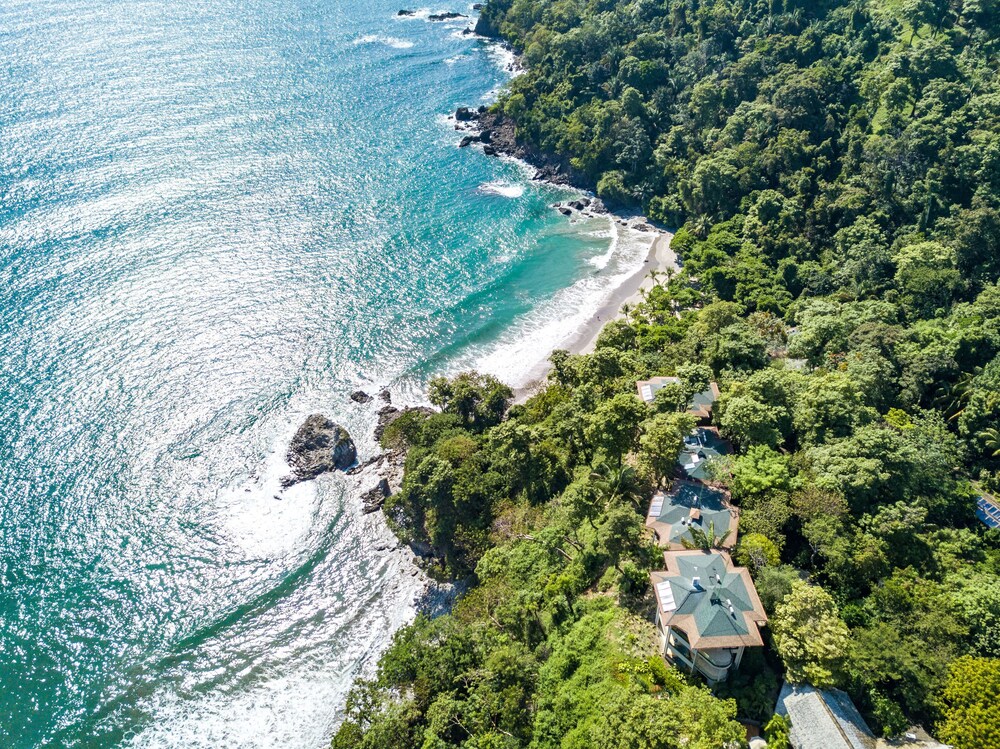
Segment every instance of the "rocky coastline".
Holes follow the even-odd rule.
[[[362,514],[370,514],[381,510],[386,500],[402,489],[406,452],[402,447],[383,448],[379,453],[359,463],[355,446],[347,430],[321,414],[313,414],[307,418],[294,437],[286,456],[293,473],[282,480],[283,489],[331,471],[339,470],[356,479]],[[539,148],[518,138],[515,120],[504,113],[482,106],[475,108],[460,106],[454,114],[455,130],[463,134],[458,147],[480,146],[486,156],[506,156],[520,160],[536,169],[531,179],[588,191],[595,189],[588,178],[573,168],[567,159]],[[389,391],[384,389],[377,395],[381,404],[373,437],[380,441],[387,427],[407,412],[433,413],[426,407],[397,407],[392,405]],[[599,198],[589,195],[558,203],[551,206],[567,217],[608,215],[610,211]],[[514,51],[500,36],[487,17],[481,13],[474,28],[474,33]],[[659,236],[663,233],[640,217],[612,215],[611,219],[622,226]],[[611,319],[622,302],[616,297],[612,301],[616,310],[602,309],[585,333],[592,339],[603,325],[602,318]],[[376,399],[360,389],[348,395],[355,404],[367,405]],[[646,276],[653,260],[658,260],[655,239],[649,257],[637,276]],[[465,16],[456,12],[428,15],[430,21],[450,20]],[[429,556],[430,550],[410,547],[418,558]],[[417,11],[399,10],[397,16],[415,16]],[[628,293],[633,294],[638,283],[628,283]],[[672,254],[668,261],[672,266],[676,261]],[[484,10],[478,3],[474,10]]]
[[[486,156],[508,156],[521,160],[536,169],[532,179],[589,190],[593,187],[585,176],[574,170],[567,159],[544,151],[518,138],[514,119],[505,114],[482,107],[477,108],[461,107],[455,113],[455,130],[465,133],[459,143],[459,147],[467,147],[478,143]]]
[[[363,515],[379,511],[387,499],[402,488],[403,472],[406,456],[406,448],[392,447],[383,449],[376,455],[360,463],[357,459],[357,449],[351,436],[346,429],[323,414],[318,413],[308,416],[292,438],[286,454],[291,474],[281,479],[281,488],[286,489],[298,483],[315,479],[326,473],[342,471],[367,487],[360,494]],[[374,432],[375,439],[380,440],[388,426],[405,414],[413,412],[432,413],[431,409],[424,407],[410,407],[398,408],[392,405],[389,390],[382,390],[378,398],[383,404],[377,412],[378,419]],[[350,394],[349,398],[352,402],[363,405],[371,403],[376,398],[359,389]]]

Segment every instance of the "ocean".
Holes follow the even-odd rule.
[[[347,426],[364,458],[374,454],[375,404],[353,404],[348,393],[389,387],[396,403],[420,402],[428,376],[481,367],[517,384],[589,316],[620,280],[641,265],[647,249],[605,218],[567,220],[550,206],[571,192],[530,181],[530,169],[458,146],[451,114],[457,106],[490,102],[509,75],[504,51],[461,32],[470,21],[431,22],[425,7],[412,18],[398,18],[399,0],[5,0],[0,6],[0,726],[0,747],[312,748],[328,745],[354,677],[371,672],[395,630],[413,617],[425,584],[406,549],[397,549],[379,515],[362,516],[355,486],[339,475],[279,491],[287,442],[304,416],[319,410]],[[471,4],[445,2],[432,9],[471,13]]]

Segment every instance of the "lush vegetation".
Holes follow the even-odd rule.
[[[892,735],[916,720],[961,749],[998,747],[995,704],[1000,653],[1000,537],[975,522],[976,492],[1000,488],[1000,86],[997,76],[1000,10],[993,0],[803,2],[771,0],[492,0],[483,12],[489,24],[523,51],[527,67],[498,104],[518,122],[520,137],[565,156],[610,200],[641,203],[651,216],[675,227],[684,269],[657,284],[641,305],[604,329],[594,354],[571,357],[557,351],[546,389],[507,412],[511,392],[493,379],[471,375],[431,384],[438,415],[409,414],[387,430],[384,441],[409,448],[404,488],[385,507],[400,536],[434,553],[442,577],[472,577],[472,586],[448,616],[420,619],[398,635],[373,680],[355,688],[334,747],[651,747],[720,747],[740,744],[736,715],[769,722],[778,676],[845,688],[878,730]],[[737,557],[751,569],[772,622],[768,649],[745,658],[742,672],[713,695],[656,658],[646,572],[663,564],[643,527],[642,512],[654,486],[668,479],[690,421],[682,406],[711,376],[724,391],[713,418],[738,451],[714,469],[742,509]],[[683,380],[648,407],[635,398],[635,379],[673,373]],[[771,720],[768,733],[781,741],[787,727]]]

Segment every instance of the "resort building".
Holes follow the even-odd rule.
[[[685,541],[691,544],[696,542],[696,535],[713,536],[717,539],[724,539],[718,544],[724,548],[731,548],[736,544],[739,510],[731,505],[725,492],[695,481],[676,480],[669,491],[659,491],[654,494],[646,519],[646,526],[652,529],[660,546],[673,550],[680,550],[691,547],[685,545]]]
[[[977,498],[976,513],[977,518],[985,525],[990,528],[1000,528],[1000,505],[995,498],[985,494]]]
[[[665,658],[675,666],[693,673],[697,670],[712,684],[724,681],[732,671],[738,668],[746,647],[761,647],[763,643],[759,629],[766,624],[767,617],[747,569],[734,566],[728,553],[724,551],[685,550],[664,552],[666,570],[651,573],[650,577],[656,600],[655,623],[661,638],[661,649]]]
[[[712,382],[707,390],[692,397],[687,410],[700,421],[706,421],[710,419],[713,405],[720,395],[720,391],[717,383]],[[669,385],[680,385],[681,381],[678,377],[660,376],[646,380],[636,382],[638,396],[647,404],[653,403],[656,393]]]
[[[713,427],[697,427],[684,440],[678,463],[681,470],[687,478],[700,481],[708,481],[712,478],[709,473],[709,465],[714,460],[731,453],[731,445],[720,437],[717,429]]]

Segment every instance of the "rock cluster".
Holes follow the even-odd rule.
[[[556,209],[565,216],[571,216],[575,214],[580,214],[584,216],[590,217],[607,214],[608,210],[599,198],[584,196],[577,199],[561,203],[556,203],[551,206]]]
[[[350,469],[347,473],[353,476],[360,476],[363,481],[373,472],[377,478],[377,484],[361,494],[363,513],[367,514],[379,510],[387,498],[401,489],[406,454],[404,449],[390,448],[361,464]],[[405,413],[415,411],[423,413],[434,413],[430,408],[416,407],[400,409],[387,404],[378,411],[378,423],[375,430],[375,438],[380,439],[388,426]],[[388,400],[388,391],[382,391],[383,400]]]
[[[482,106],[477,109],[462,107],[455,112],[456,130],[467,131],[459,143],[459,147],[467,147],[475,143],[482,144],[484,154],[491,156],[507,155],[532,164],[537,169],[532,179],[548,181],[555,184],[582,185],[583,181],[564,158],[542,151],[531,145],[518,140],[514,120],[503,113],[491,111]]]
[[[428,20],[433,21],[441,21],[452,20],[460,18],[467,18],[468,16],[461,13],[450,11],[434,13],[427,16]],[[416,11],[408,9],[402,9],[397,12],[397,17],[412,17],[416,15]]]
[[[296,432],[289,447],[286,457],[293,474],[282,479],[282,486],[286,488],[302,481],[310,480],[322,474],[335,470],[347,470],[355,463],[357,456],[355,445],[348,431],[322,414],[311,414]]]

